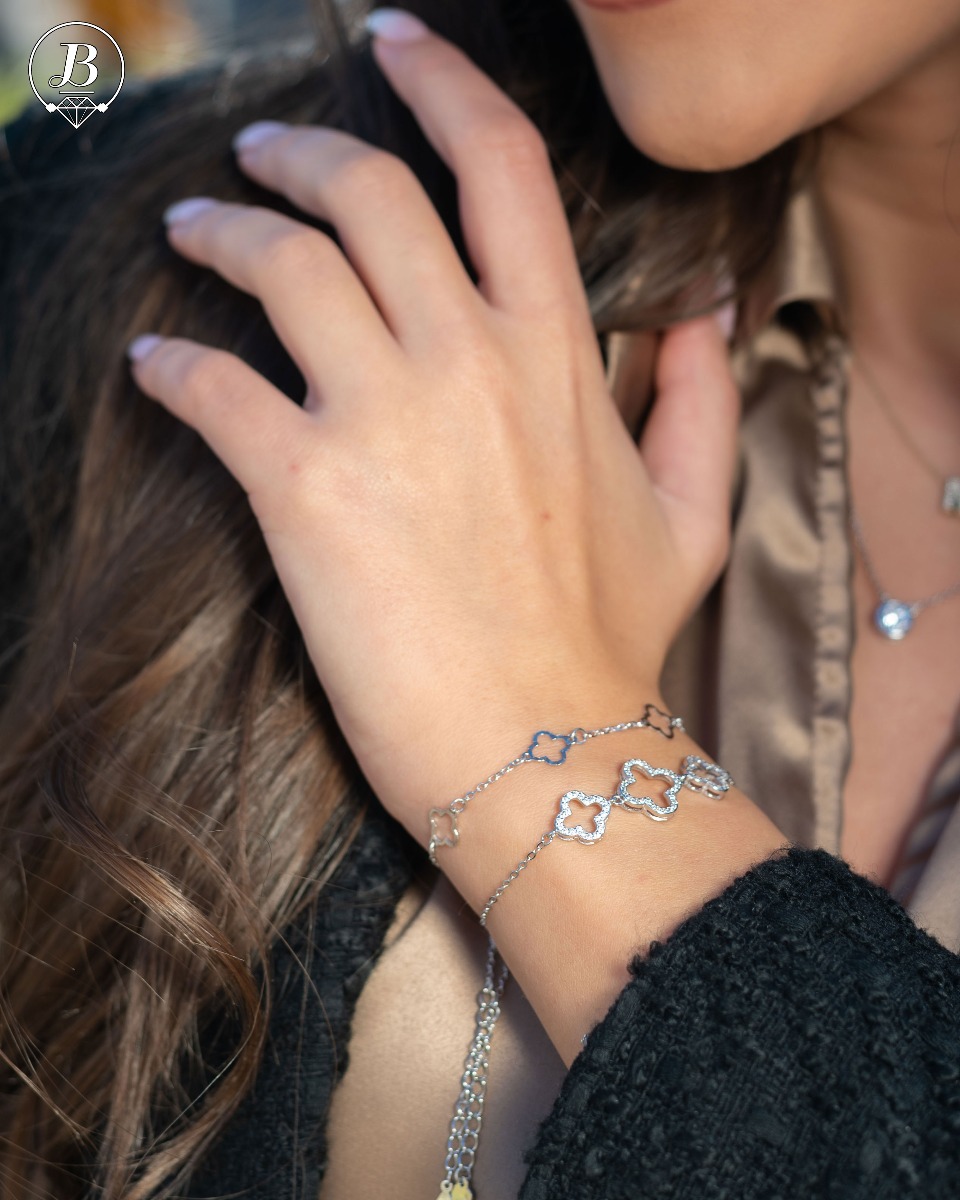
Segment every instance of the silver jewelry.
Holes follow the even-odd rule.
[[[488,900],[479,918],[481,926],[485,926],[489,911],[506,889],[534,859],[540,851],[557,837],[591,846],[602,839],[613,805],[628,810],[640,810],[653,820],[665,821],[677,810],[679,793],[683,786],[718,800],[734,784],[730,775],[722,768],[696,755],[687,755],[679,774],[666,768],[653,766],[641,758],[631,758],[622,764],[620,781],[614,796],[588,795],[578,790],[567,791],[560,799],[559,809],[552,828],[542,835],[538,843],[500,884]],[[638,771],[647,779],[665,778],[671,782],[664,795],[668,804],[662,805],[648,795],[636,796],[630,790],[638,781]],[[578,824],[571,828],[566,824],[572,813],[571,805],[574,801],[583,807],[596,807],[600,810],[593,817],[592,830]]]
[[[933,463],[915,441],[896,413],[894,407],[889,404],[871,372],[868,371],[862,359],[857,354],[856,361],[871,390],[891,421],[900,433],[903,439],[916,457],[942,488],[941,504],[940,508],[942,512],[960,515],[960,474],[950,474],[944,477],[942,470]]]
[[[545,730],[538,730],[526,750],[469,791],[453,800],[446,808],[433,807],[429,810],[430,834],[428,853],[433,866],[439,865],[434,854],[440,846],[454,847],[460,839],[457,818],[474,795],[485,789],[525,762],[537,761],[562,766],[571,747],[581,745],[592,738],[633,728],[649,728],[672,740],[675,730],[685,731],[682,720],[664,712],[655,705],[647,703],[640,719],[588,731],[579,726],[568,734],[558,734]],[[438,826],[443,819],[449,820],[449,829],[441,835]]]
[[[923,610],[960,592],[960,582],[927,597],[908,603],[891,596],[880,583],[865,544],[860,523],[851,500],[850,507],[850,522],[869,577],[880,599],[873,615],[874,627],[889,640],[902,640],[913,626],[916,616]]]
[[[471,1181],[482,1121],[486,1088],[490,1041],[500,1010],[500,1002],[508,971],[490,935],[484,984],[479,993],[476,1027],[461,1080],[461,1089],[447,1141],[445,1173],[437,1200],[473,1200]],[[578,727],[567,734],[556,734],[546,730],[537,731],[525,751],[471,790],[454,800],[448,807],[429,809],[430,836],[428,854],[436,866],[435,850],[441,846],[453,847],[460,841],[456,817],[474,796],[523,763],[533,760],[561,766],[571,748],[596,737],[633,728],[648,728],[671,740],[677,730],[685,732],[683,721],[648,702],[640,719],[591,730]],[[698,758],[699,774],[693,768],[694,756],[688,756],[684,766],[691,763],[691,771],[682,778],[662,768],[651,768],[641,759],[629,760],[633,767],[642,764],[649,770],[685,784],[688,788],[712,794],[726,773]],[[635,808],[648,804],[661,813],[667,811],[648,798],[625,796],[616,803]],[[444,817],[450,821],[449,833],[441,835],[437,825]],[[500,959],[500,972],[495,979],[495,963]],[[484,926],[489,903],[479,922]],[[655,819],[666,819],[644,808]]]
[[[473,1200],[470,1184],[479,1138],[486,1090],[490,1040],[500,1009],[500,1002],[508,970],[501,958],[501,971],[494,981],[494,964],[499,955],[494,943],[490,938],[484,984],[477,997],[476,1029],[461,1080],[461,1089],[447,1142],[446,1171],[437,1200]]]

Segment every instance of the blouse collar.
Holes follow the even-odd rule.
[[[811,305],[826,330],[846,336],[846,329],[843,317],[843,290],[822,207],[812,185],[809,181],[794,192],[786,207],[778,240],[760,272],[747,289],[740,303],[736,343],[747,341],[776,318],[780,310],[791,302],[804,301]]]

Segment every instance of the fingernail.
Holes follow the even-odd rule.
[[[733,336],[736,327],[737,311],[737,305],[735,300],[730,300],[718,309],[713,311],[713,315],[725,339],[729,343]]]
[[[713,315],[725,339],[729,343],[733,336],[735,330],[737,318],[737,300],[735,296],[718,309],[714,310]],[[718,299],[735,291],[736,281],[727,269],[722,268],[716,282],[714,297]]]
[[[369,33],[384,40],[392,42],[410,42],[423,37],[429,33],[429,29],[422,20],[406,10],[389,7],[382,7],[372,10],[365,18],[365,27]]]
[[[235,134],[232,140],[233,148],[238,151],[248,150],[259,145],[274,136],[285,131],[288,127],[285,123],[272,120],[260,120],[252,123],[243,128]]]
[[[168,226],[186,221],[203,211],[215,206],[218,202],[212,198],[204,197],[191,197],[175,203],[167,208],[163,214],[163,220]]]
[[[133,338],[126,348],[127,357],[134,362],[139,362],[147,356],[163,339],[160,335],[145,333]]]

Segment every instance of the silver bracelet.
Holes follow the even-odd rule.
[[[473,1200],[471,1180],[479,1138],[485,1097],[490,1039],[500,1011],[500,1002],[508,971],[490,935],[484,984],[479,994],[474,1033],[461,1081],[461,1087],[447,1141],[447,1151],[444,1164],[445,1173],[437,1200]],[[682,720],[667,713],[649,702],[639,719],[592,730],[577,727],[568,734],[557,734],[547,730],[537,730],[525,751],[445,808],[435,807],[429,810],[430,835],[428,849],[431,862],[437,867],[436,849],[442,846],[455,847],[459,841],[457,818],[471,798],[525,762],[542,762],[552,765],[563,765],[570,749],[594,737],[634,728],[649,728],[672,740],[676,730],[685,731]],[[449,822],[449,829],[442,834],[437,826],[442,819]]]
[[[591,738],[635,728],[649,728],[672,740],[675,730],[685,731],[681,718],[672,716],[653,704],[647,703],[640,719],[588,731],[579,726],[567,734],[558,734],[545,730],[537,730],[526,750],[469,791],[453,800],[446,808],[434,807],[429,810],[430,836],[428,846],[428,854],[433,865],[438,866],[435,850],[441,846],[454,847],[459,841],[457,817],[465,808],[471,797],[484,790],[523,763],[536,761],[562,766],[571,747],[583,744]],[[447,833],[440,834],[438,823],[445,818],[450,821]]]
[[[619,785],[613,796],[588,795],[579,790],[569,790],[561,797],[558,811],[551,829],[542,835],[538,843],[500,884],[488,900],[479,917],[481,926],[485,926],[489,911],[506,889],[545,846],[549,845],[556,837],[590,846],[601,840],[613,805],[628,810],[640,810],[653,820],[665,821],[677,810],[679,791],[684,788],[718,799],[733,786],[733,779],[723,768],[696,755],[686,755],[679,774],[664,767],[653,766],[641,758],[632,758],[621,764]],[[646,779],[665,778],[671,782],[664,795],[668,804],[662,805],[650,796],[634,796],[629,789],[638,782],[638,770]],[[596,807],[600,810],[593,816],[593,827],[590,831],[578,824],[571,828],[567,824],[573,800],[585,807]]]

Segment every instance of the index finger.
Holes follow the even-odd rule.
[[[402,100],[411,108],[429,141],[457,178],[459,207],[464,236],[484,297],[492,306],[521,315],[568,306],[591,322],[568,223],[552,171],[547,147],[534,123],[462,50],[425,27],[421,36],[397,42],[374,36],[374,56]]]

